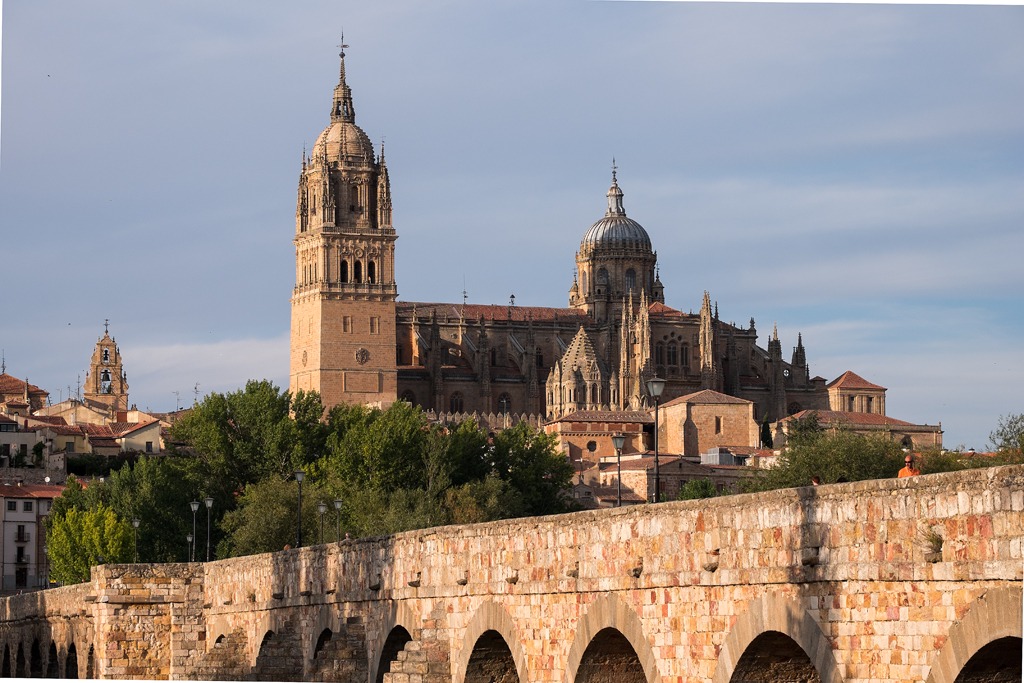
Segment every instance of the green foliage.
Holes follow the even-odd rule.
[[[131,527],[125,520],[121,519],[106,505],[99,503],[95,508],[84,510],[70,508],[64,514],[52,517],[47,539],[52,579],[62,583],[78,583],[89,580],[91,567],[99,564],[128,562],[132,560],[133,549]]]
[[[187,561],[186,535],[192,532],[192,514],[188,502],[196,500],[202,501],[208,494],[215,499],[211,512],[215,523],[223,513],[224,506],[231,501],[230,493],[217,486],[217,482],[205,478],[200,461],[172,456],[146,456],[139,459],[133,467],[126,466],[111,474],[105,484],[105,498],[118,515],[127,520],[137,517],[140,521],[138,532],[139,558],[140,562],[164,562]],[[205,559],[205,543],[206,511],[203,503],[197,517],[196,557]],[[214,547],[217,539],[217,525],[211,524]]]
[[[218,547],[218,556],[226,557],[282,550],[286,545],[294,547],[297,540],[297,508],[298,486],[294,480],[289,481],[277,476],[272,476],[260,482],[248,485],[238,499],[238,507],[224,515],[222,525],[225,536]],[[303,486],[303,520],[307,529],[313,518],[316,493],[311,486]],[[305,540],[313,537],[307,535]]]
[[[825,433],[825,429],[819,422],[816,413],[810,413],[806,417],[794,420],[790,423],[787,433],[786,445],[791,448],[807,444],[813,444]]]
[[[1020,456],[1024,454],[1024,414],[1008,414],[999,418],[996,429],[992,431],[989,437],[996,450],[1002,454],[1007,454]]]
[[[679,489],[678,500],[687,500],[704,499],[718,496],[719,492],[713,482],[707,478],[689,480]]]
[[[244,390],[226,394],[212,393],[171,428],[172,440],[184,443],[204,460],[210,473],[218,478],[242,485],[273,475],[285,476],[314,457],[316,453],[303,450],[316,447],[321,443],[322,431],[318,421],[311,421],[310,416],[317,413],[318,395],[301,393],[296,398],[301,423],[291,418],[291,395],[266,380],[250,380]]]
[[[564,493],[569,490],[573,474],[572,464],[558,448],[555,436],[535,430],[525,423],[520,423],[515,426],[497,433],[493,439],[493,447],[489,448],[485,456],[493,474],[509,483],[521,495],[525,515],[543,515],[568,511],[570,499]]]
[[[757,490],[765,490],[810,485],[812,477],[818,476],[822,483],[833,483],[842,477],[849,481],[895,477],[902,465],[904,454],[899,444],[881,436],[866,436],[846,431],[823,431],[815,425],[816,429],[803,429],[797,439],[790,438],[787,447],[779,457],[776,466],[764,472],[751,486]]]
[[[507,482],[494,475],[488,475],[484,479],[470,482],[448,489],[444,495],[444,506],[448,516],[447,522],[453,524],[467,524],[523,516],[525,509],[525,504],[517,491]]]
[[[43,464],[43,460],[45,447],[44,443],[42,441],[35,443],[32,449],[33,457],[33,462],[36,467],[41,467]]]

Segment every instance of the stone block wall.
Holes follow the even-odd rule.
[[[765,630],[787,634],[806,652],[825,681],[919,681],[955,667],[966,631],[975,639],[999,631],[985,620],[986,599],[1011,617],[1019,615],[1024,529],[1024,466],[902,479],[791,489],[763,494],[659,504],[419,531],[201,564],[96,567],[90,584],[0,601],[3,628],[41,618],[55,622],[63,610],[91,615],[99,676],[113,678],[188,678],[224,635],[256,678],[267,659],[266,643],[287,639],[301,655],[303,677],[321,676],[315,652],[328,629],[373,679],[386,638],[399,626],[416,642],[394,667],[394,675],[424,675],[462,683],[476,646],[499,651],[498,633],[522,681],[559,683],[594,665],[582,656],[594,637],[610,628],[624,636],[652,681],[727,681],[748,645]],[[365,640],[364,652],[355,651],[360,632]]]

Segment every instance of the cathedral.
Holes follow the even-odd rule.
[[[775,421],[804,410],[829,408],[825,379],[811,375],[801,337],[787,362],[774,329],[765,348],[760,346],[753,318],[746,328],[721,321],[705,290],[698,315],[668,307],[650,234],[628,214],[614,164],[605,213],[584,232],[575,259],[575,276],[564,308],[479,304],[398,301],[394,255],[397,236],[392,220],[392,198],[383,144],[378,153],[356,121],[352,93],[346,81],[345,54],[342,50],[339,80],[332,97],[329,123],[303,158],[298,185],[294,242],[296,277],[291,303],[290,390],[317,390],[327,407],[343,402],[385,406],[399,399],[438,413],[469,412],[536,416],[544,422],[578,411],[642,410],[654,403],[646,390],[646,379],[656,376],[667,380],[661,403],[705,389],[752,401],[755,421]]]

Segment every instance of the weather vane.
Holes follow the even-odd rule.
[[[341,35],[341,43],[337,46],[341,51],[339,55],[340,57],[344,57],[344,50],[349,47],[344,41],[344,34],[342,30]]]

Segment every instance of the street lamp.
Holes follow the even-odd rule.
[[[211,558],[211,511],[214,501],[213,497],[206,497],[204,501],[207,511],[207,554],[206,561],[209,562]]]
[[[611,437],[613,445],[616,451],[617,461],[617,490],[616,507],[621,507],[621,453],[625,440],[625,435],[620,433]]]
[[[320,521],[320,544],[323,545],[324,541],[324,516],[327,510],[327,505],[323,501],[319,501],[317,508],[319,513]]]
[[[193,534],[189,534],[186,536],[187,540],[187,550],[186,561],[193,553],[193,541],[194,537]]]
[[[654,451],[655,467],[655,482],[653,502],[660,502],[660,475],[658,445],[658,424],[659,402],[660,397],[666,385],[666,380],[659,378],[655,376],[648,380],[646,384],[649,395],[654,399],[655,405]]]
[[[340,512],[342,506],[342,502],[340,499],[336,499],[333,501],[336,512],[337,531],[336,529],[336,541],[340,542],[341,538]]]
[[[140,524],[140,520],[138,518],[134,518],[130,521],[133,527],[134,539],[134,547],[135,563],[138,563],[138,548],[137,543],[138,529]]]
[[[200,501],[191,501],[189,505],[193,513],[193,523],[192,538],[195,539],[196,537],[196,515],[200,505]],[[192,544],[192,549],[190,553],[190,562],[194,562],[195,560],[194,556],[195,544]]]
[[[304,479],[304,471],[294,471],[294,476],[298,484],[298,500],[297,523],[297,539],[296,548],[302,548],[302,513],[301,490],[302,483]]]

